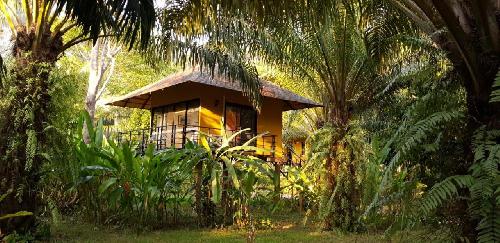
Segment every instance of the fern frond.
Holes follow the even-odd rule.
[[[499,71],[497,73],[496,77],[492,86],[492,91],[490,97],[490,101],[491,103],[496,102],[500,102],[500,68]]]
[[[461,118],[464,115],[458,111],[442,111],[434,113],[428,117],[415,123],[416,124],[408,128],[405,122],[402,124],[396,133],[398,136],[403,130],[408,130],[408,131],[400,148],[391,159],[386,168],[383,178],[381,182],[380,191],[384,188],[394,172],[395,168],[399,166],[401,162],[401,158],[408,153],[420,147],[420,145],[426,145],[422,143],[426,139],[435,131],[439,130],[442,125],[448,123],[453,120]],[[390,142],[391,144],[393,139],[392,138]]]
[[[422,200],[420,203],[420,206],[423,212],[427,214],[441,205],[445,201],[457,196],[459,189],[464,188],[470,187],[473,183],[473,177],[469,175],[455,175],[447,178],[441,182],[433,186],[432,188]]]
[[[500,242],[500,207],[498,203],[492,203],[489,212],[489,214],[482,218],[477,227],[478,233],[478,239],[477,237],[478,242]]]

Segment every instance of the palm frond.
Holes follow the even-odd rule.
[[[160,61],[171,61],[185,68],[189,65],[193,68],[197,66],[201,71],[210,73],[212,75],[219,75],[224,76],[233,82],[239,82],[244,95],[248,97],[250,101],[257,110],[260,110],[261,102],[261,85],[256,68],[238,55],[232,55],[220,47],[208,44],[200,45],[195,42],[191,42],[187,40],[179,40],[163,36],[164,37],[158,37],[153,40],[155,43],[150,46],[145,55],[148,61],[153,65]]]
[[[80,26],[82,27],[83,33],[88,34],[95,42],[103,31],[111,30],[115,33],[132,47],[134,43],[140,40],[140,46],[145,48],[149,42],[150,36],[154,26],[156,16],[153,0],[113,0],[97,1],[75,0],[61,0],[57,2],[58,12],[64,12]]]

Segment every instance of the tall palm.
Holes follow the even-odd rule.
[[[389,0],[405,14],[442,49],[446,52],[456,71],[459,75],[467,92],[467,101],[469,117],[469,127],[468,132],[470,136],[477,127],[484,125],[495,128],[500,128],[500,103],[489,103],[489,98],[492,91],[492,85],[500,67],[500,22],[497,17],[500,10],[500,4],[495,0],[468,1],[458,0]],[[472,151],[469,151],[469,162],[472,162]]]
[[[355,159],[344,155],[352,149],[345,138],[349,133],[351,128],[349,124],[355,114],[372,102],[378,89],[382,84],[381,73],[383,69],[381,65],[383,56],[390,54],[380,50],[381,45],[372,45],[374,41],[372,32],[377,30],[372,22],[370,28],[366,28],[365,22],[373,13],[367,12],[361,13],[356,10],[358,6],[339,2],[323,10],[325,14],[320,22],[314,13],[314,9],[305,9],[299,21],[266,28],[261,31],[255,31],[250,27],[250,33],[258,33],[253,35],[254,41],[250,40],[252,50],[256,51],[258,58],[264,59],[267,63],[277,65],[285,72],[302,80],[311,95],[322,102],[324,106],[322,115],[330,130],[328,153],[323,165],[326,172],[325,195],[330,209],[325,218],[324,225],[327,230],[336,227],[348,230],[356,230],[356,225],[359,207],[360,199],[356,186],[357,171],[354,163]],[[225,45],[230,46],[231,42]]]
[[[369,82],[376,79],[376,74],[362,41],[362,34],[356,30],[356,20],[348,14],[346,8],[339,11],[323,24],[301,27],[308,31],[298,32],[291,26],[282,32],[269,37],[263,54],[272,62],[277,61],[290,71],[295,73],[302,77],[313,90],[324,105],[323,113],[325,121],[335,128],[329,148],[329,152],[324,165],[326,173],[326,198],[333,198],[331,209],[325,218],[325,228],[341,227],[352,231],[352,224],[356,222],[355,212],[357,203],[353,196],[356,192],[354,186],[348,196],[343,191],[333,196],[335,190],[340,187],[340,182],[337,177],[342,167],[354,168],[350,161],[344,161],[339,156],[346,148],[343,139],[349,128],[349,122],[356,105],[364,99],[371,97],[373,89],[369,89]],[[348,178],[352,180],[349,184],[355,186],[356,171],[351,170],[351,174]],[[341,206],[343,200],[348,200],[352,207]]]
[[[323,119],[333,128],[328,149],[328,155],[324,164],[327,174],[326,192],[328,199],[332,198],[332,206],[335,210],[330,211],[325,219],[325,228],[339,227],[349,230],[355,230],[357,205],[359,198],[354,187],[355,171],[352,160],[342,158],[341,154],[348,149],[344,137],[349,131],[349,123],[356,111],[372,101],[379,81],[379,73],[384,71],[380,64],[400,51],[395,44],[398,33],[403,30],[412,29],[410,25],[399,19],[400,15],[391,15],[386,6],[380,1],[361,1],[354,3],[343,1],[321,1],[295,2],[286,6],[277,1],[253,1],[249,3],[234,1],[230,4],[222,1],[210,1],[209,9],[217,9],[217,11],[207,11],[206,17],[194,14],[190,18],[204,18],[205,24],[193,29],[225,54],[245,60],[256,58],[264,61],[271,65],[277,65],[286,73],[301,79],[312,95],[324,104]],[[341,167],[347,168],[351,176],[347,177],[350,182],[344,183],[336,176]],[[394,22],[401,24],[394,29],[387,26]],[[344,187],[340,193],[334,194],[336,188]],[[341,207],[346,201],[351,205],[347,207]],[[271,17],[268,12],[275,13]]]
[[[299,28],[304,35],[296,39],[297,27],[291,28],[289,33],[272,34],[285,42],[278,48],[272,47],[273,50],[290,50],[288,55],[271,55],[280,59],[295,60],[290,63],[284,63],[291,72],[305,78],[312,95],[323,102],[323,120],[327,125],[318,132],[319,137],[325,135],[330,141],[326,148],[329,152],[324,163],[327,178],[326,189],[331,211],[325,217],[326,228],[337,227],[349,230],[355,230],[361,199],[357,178],[360,172],[356,170],[365,156],[358,152],[362,145],[356,130],[356,125],[351,124],[364,109],[373,105],[381,98],[377,95],[386,85],[393,65],[409,59],[412,49],[421,47],[408,40],[417,34],[411,24],[403,16],[391,13],[391,7],[380,1],[361,1],[357,3],[339,2],[328,12],[324,10],[326,16],[332,16],[319,21],[315,18],[303,20],[310,25]],[[294,37],[295,41],[287,41]]]
[[[44,131],[48,124],[48,114],[50,107],[50,88],[49,75],[56,61],[65,50],[83,41],[95,40],[102,34],[116,36],[131,46],[139,40],[143,48],[147,44],[155,19],[155,12],[152,0],[117,0],[91,1],[69,0],[0,0],[0,21],[9,26],[13,41],[12,52],[13,63],[10,69],[9,81],[4,82],[0,90],[2,97],[9,97],[1,111],[0,133],[3,139],[0,140],[0,179],[0,192],[11,190],[18,192],[7,197],[0,208],[0,215],[23,210],[37,213],[37,183],[40,177],[45,137]],[[12,230],[22,231],[31,229],[35,217],[24,217],[0,222],[1,233],[8,233]],[[77,32],[74,36],[67,35],[69,31]]]
[[[465,88],[467,96],[468,119],[467,130],[468,144],[465,158],[458,167],[465,168],[458,173],[463,174],[468,173],[467,169],[474,163],[473,138],[474,132],[483,125],[491,129],[500,129],[500,102],[489,102],[493,84],[496,76],[500,71],[500,23],[498,16],[500,5],[498,1],[492,0],[467,1],[461,0],[390,0],[399,10],[413,20],[416,25],[433,40],[436,45],[447,53],[447,57],[452,63],[454,68]],[[462,229],[464,236],[474,237],[479,229],[475,229],[474,223],[466,223]],[[466,211],[467,206],[457,206],[456,214],[471,215],[471,213]]]

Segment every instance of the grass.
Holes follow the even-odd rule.
[[[78,221],[70,221],[66,220],[52,226],[52,233],[51,242],[142,242],[201,242],[205,243],[218,242],[245,242],[246,233],[244,229],[229,228],[221,229],[204,229],[192,228],[168,229],[157,231],[150,231],[138,233],[138,231],[133,229],[118,229],[107,226],[89,224]],[[259,228],[256,233],[256,242],[305,242],[310,243],[335,242],[412,242],[408,239],[404,240],[401,235],[388,239],[381,233],[345,234],[337,232],[322,232],[317,222],[310,221],[305,225],[302,224],[303,217],[298,213],[273,213],[272,216],[261,214],[257,216],[257,225]]]
[[[214,229],[210,230],[192,229],[183,229],[156,231],[143,233],[138,233],[128,230],[119,230],[86,224],[61,223],[60,225],[53,227],[52,242],[154,242],[201,242],[205,243],[218,242],[245,242],[245,231],[234,229]],[[256,234],[256,242],[308,242],[313,243],[328,242],[386,242],[382,235],[362,234],[343,235],[338,233],[330,232],[322,232],[305,228],[300,228],[293,227],[289,228],[281,228],[266,230],[258,230]]]

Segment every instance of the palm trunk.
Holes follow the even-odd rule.
[[[51,42],[42,40],[39,51],[32,51],[31,47],[35,37],[32,33],[20,29],[17,34],[13,51],[15,60],[12,75],[13,79],[8,94],[5,89],[1,91],[10,101],[1,114],[6,121],[0,125],[0,133],[3,137],[0,142],[1,163],[0,170],[0,192],[13,191],[2,202],[0,209],[0,215],[22,211],[29,211],[36,215],[39,202],[38,197],[38,183],[40,179],[40,171],[44,159],[39,155],[43,152],[46,139],[44,130],[48,123],[51,97],[49,91],[50,87],[49,76],[58,56],[62,50],[62,39],[57,39]],[[0,232],[7,234],[15,230],[20,233],[32,231],[35,221],[35,216],[29,216],[0,221]],[[51,35],[43,35],[45,39]]]
[[[333,160],[332,155],[334,152],[334,146],[330,146],[329,156],[326,160],[325,167],[326,174],[325,179],[326,184],[323,201],[325,202],[329,202],[330,194],[334,191],[335,187],[335,174],[333,169],[334,159]],[[332,230],[333,228],[333,220],[335,216],[331,210],[328,211],[324,219],[324,229],[327,230]]]
[[[337,228],[348,231],[355,231],[354,221],[356,223],[356,212],[359,206],[359,196],[356,189],[356,171],[352,160],[352,156],[343,159],[338,155],[346,152],[346,146],[343,141],[346,132],[349,116],[345,102],[340,101],[335,105],[336,109],[330,112],[330,121],[335,127],[337,134],[333,134],[328,156],[325,163],[325,172],[326,170],[325,181],[326,186],[324,194],[325,198],[323,199],[329,206],[323,222],[325,230],[331,230]],[[338,182],[338,177],[341,174],[348,178]]]
[[[326,160],[325,167],[326,174],[325,178],[326,182],[326,186],[324,196],[325,194],[324,202],[329,202],[331,196],[335,189],[336,185],[336,178],[340,164],[340,162],[334,155],[338,149],[338,145],[336,140],[330,147],[329,155]],[[324,219],[324,230],[333,230],[333,228],[337,226],[334,222],[336,217],[343,217],[343,215],[336,215],[332,207],[335,207],[336,198],[333,198],[332,204],[329,208],[329,211]]]
[[[280,163],[276,162],[274,164],[274,174],[275,178],[274,183],[274,197],[273,199],[274,203],[278,203],[281,197],[280,193],[281,189],[280,181],[281,167],[282,166]]]
[[[483,125],[490,129],[500,129],[500,103],[489,103],[489,96],[496,72],[491,70],[499,70],[499,56],[496,60],[492,59],[489,63],[496,62],[496,66],[489,67],[484,67],[483,73],[487,81],[483,83],[488,85],[481,85],[482,89],[478,91],[474,89],[468,70],[463,65],[454,65],[463,80],[467,95],[466,99],[467,103],[467,107],[468,119],[465,134],[467,139],[464,145],[464,160],[456,165],[458,174],[468,174],[470,166],[474,163],[474,153],[472,143],[474,132]],[[477,234],[476,227],[479,222],[471,217],[468,210],[468,200],[462,199],[455,202],[450,213],[452,217],[459,219],[462,232],[462,236],[472,240],[477,239]],[[467,190],[459,192],[463,198],[469,197]]]
[[[203,163],[200,161],[195,167],[195,207],[198,219],[198,225],[201,226],[203,225],[203,217],[202,198],[202,181],[203,173],[202,175],[203,169]]]

